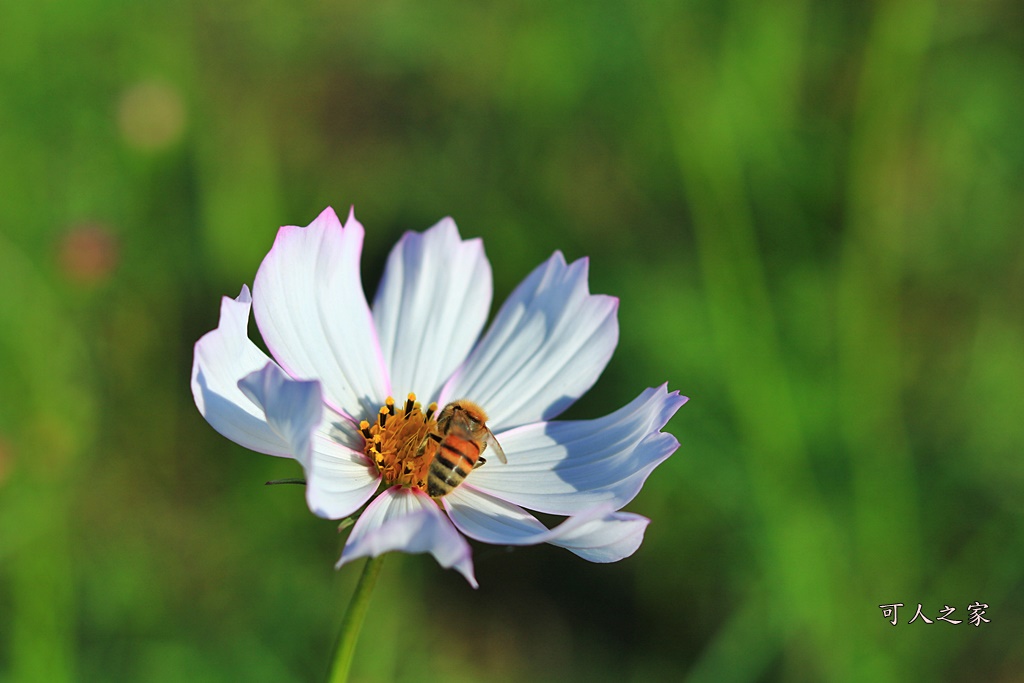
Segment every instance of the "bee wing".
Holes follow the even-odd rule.
[[[492,450],[493,452],[503,464],[507,464],[507,458],[501,446],[492,432],[485,427],[486,431],[486,437],[485,442],[488,448]]]

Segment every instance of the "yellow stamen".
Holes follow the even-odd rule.
[[[430,418],[436,408],[436,404],[432,404],[427,415],[423,413],[413,394],[409,394],[403,408],[397,409],[394,399],[390,397],[380,409],[375,425],[363,420],[360,424],[360,430],[365,440],[364,453],[377,467],[387,485],[398,485],[425,490],[428,470],[437,448],[437,440],[428,438],[435,433],[436,421]]]

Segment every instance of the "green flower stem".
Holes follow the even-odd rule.
[[[348,676],[358,638],[369,604],[371,595],[383,562],[383,555],[367,560],[344,617],[337,640],[333,659],[327,683],[346,683]]]

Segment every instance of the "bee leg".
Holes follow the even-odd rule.
[[[480,457],[476,463],[473,468],[474,469],[478,468],[486,463],[486,459],[482,457]]]
[[[416,453],[416,457],[422,456],[426,449],[429,440],[432,440],[439,444],[444,438],[435,433],[428,433],[419,446]]]

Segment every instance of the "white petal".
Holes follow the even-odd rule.
[[[308,506],[315,515],[330,519],[339,519],[350,515],[360,508],[376,491],[381,478],[379,472],[362,453],[340,444],[322,434],[316,434],[314,438],[311,467],[306,469],[307,484],[306,495]]]
[[[239,390],[238,381],[247,375],[264,367],[271,360],[248,339],[247,328],[252,298],[248,288],[244,285],[237,299],[223,297],[218,327],[201,338],[195,345],[191,384],[195,402],[200,412],[217,431],[238,444],[255,451],[276,456],[291,457],[288,443],[272,430],[266,422],[263,411]]]
[[[635,514],[615,512],[608,505],[598,505],[566,520],[557,527],[549,530],[522,508],[474,490],[470,485],[463,485],[444,497],[442,501],[456,527],[469,537],[485,542],[500,545],[531,545],[545,542],[565,548],[588,560],[596,562],[613,562],[630,555],[640,546],[648,520]]]
[[[312,452],[311,441],[314,429],[320,424],[323,408],[319,381],[307,381],[289,379],[278,366],[268,361],[264,367],[247,375],[237,382],[241,392],[263,411],[269,428],[289,446],[289,451],[305,468],[309,467]]]
[[[592,386],[610,359],[618,340],[617,298],[589,294],[587,282],[588,261],[583,258],[567,266],[561,252],[556,252],[550,259],[532,272],[507,300],[478,346],[442,390],[439,403],[466,397],[480,404],[490,415],[489,425],[493,431],[556,417]]]
[[[456,568],[473,587],[478,587],[473,572],[470,546],[427,494],[414,489],[406,489],[396,486],[384,492],[368,506],[354,526],[338,563],[338,567],[360,557],[375,557],[390,551],[400,551],[410,553],[430,552],[443,568]]]
[[[589,561],[602,563],[615,562],[631,555],[639,548],[650,520],[639,515],[623,512],[609,513],[598,519],[585,520],[572,529],[566,529],[557,539],[550,541],[553,545],[563,547]],[[576,518],[570,518],[560,529]]]
[[[673,435],[659,431],[687,399],[663,386],[644,391],[628,405],[605,417],[589,420],[540,423],[524,426],[496,435],[508,459],[507,465],[491,461],[471,473],[469,481],[473,487],[502,499],[531,509],[554,514],[574,514],[600,503],[607,503],[614,509],[620,509],[635,497],[653,469],[678,448],[678,442]]]
[[[254,282],[254,311],[258,326],[270,351],[288,373],[297,378],[320,379],[327,404],[350,416],[375,415],[383,397],[389,393],[387,375],[370,312],[361,285],[359,266],[364,230],[352,213],[343,229],[333,209],[328,208],[306,228],[287,226],[280,229],[273,247],[260,266]]]
[[[324,433],[323,409],[317,381],[290,380],[272,362],[262,370],[248,376],[239,382],[240,389],[265,411],[268,423],[275,432],[289,444],[291,452],[304,468],[307,482],[306,491],[307,503],[313,513],[324,518],[337,519],[350,515],[365,503],[377,489],[380,479],[379,471],[362,454],[337,442]]]
[[[533,516],[518,506],[503,501],[475,490],[467,484],[455,489],[441,499],[444,506],[455,526],[467,536],[488,543],[500,545],[532,545],[544,542],[550,537],[551,532]]]
[[[373,312],[385,361],[390,369],[391,386],[399,399],[411,391],[416,393],[424,405],[437,398],[440,388],[467,356],[485,323],[492,298],[492,274],[480,239],[462,241],[453,219],[446,218],[423,234],[407,232],[390,253],[382,280],[374,301]]]
[[[362,452],[365,441],[353,418],[342,414],[325,405],[323,417],[317,431],[329,440],[340,444],[354,451]]]
[[[285,377],[246,335],[251,300],[248,288],[244,287],[237,299],[223,298],[219,328],[204,336],[196,345],[191,387],[199,410],[217,431],[247,448],[272,455],[291,457],[298,452],[307,478],[306,496],[309,507],[315,514],[334,519],[349,515],[365,503],[378,487],[379,474],[358,450],[361,439],[351,421],[323,407],[310,383],[296,382]],[[314,429],[311,455],[301,441],[301,436],[310,432],[303,428],[303,411],[309,411],[305,419],[315,424],[314,414],[324,413]],[[289,387],[282,396],[265,396],[278,383]],[[269,402],[273,406],[269,425],[263,406]],[[240,387],[240,379],[252,396],[247,396]],[[292,443],[293,437],[299,437],[299,444]],[[294,402],[286,397],[293,392]],[[261,380],[263,373],[269,373],[269,377]]]

